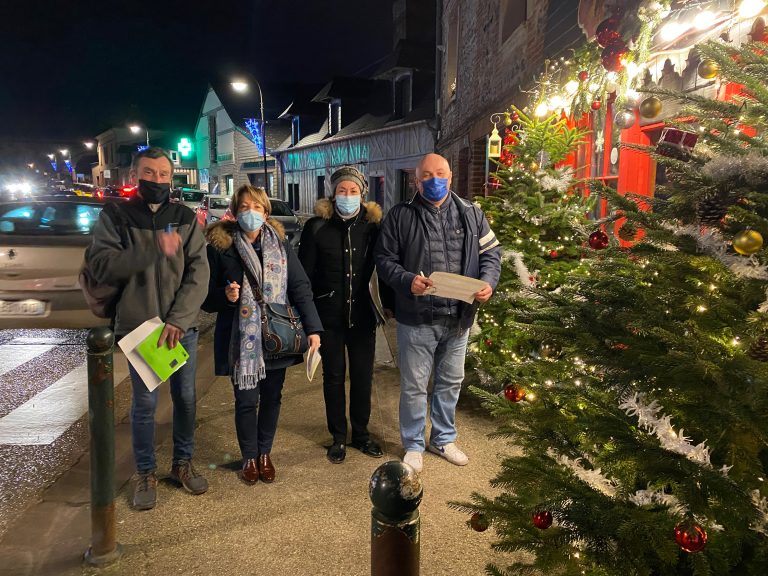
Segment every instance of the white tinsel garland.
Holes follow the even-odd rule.
[[[573,170],[570,166],[565,168],[557,169],[553,173],[543,171],[536,174],[537,179],[543,190],[549,190],[556,191],[559,193],[565,193],[573,184]]]
[[[639,490],[629,497],[629,500],[637,506],[651,505],[660,504],[668,507],[673,514],[684,516],[687,512],[687,508],[673,495],[665,493],[661,488],[657,490]]]
[[[716,182],[729,182],[742,181],[751,186],[764,185],[768,177],[768,158],[756,152],[752,152],[744,156],[733,156],[717,155],[702,168],[702,173]]]
[[[514,265],[515,271],[522,286],[527,287],[535,287],[537,274],[531,274],[524,262],[522,253],[512,250],[508,250],[502,249],[502,262],[512,260]]]
[[[611,479],[603,475],[600,468],[595,468],[591,470],[584,468],[581,462],[587,458],[572,459],[564,455],[557,455],[554,450],[550,448],[547,453],[559,463],[569,469],[580,479],[596,490],[608,496],[613,497],[616,495],[616,483]]]
[[[665,227],[676,235],[681,236],[685,235],[694,238],[700,251],[716,258],[731,270],[735,274],[740,277],[764,280],[768,280],[768,267],[760,262],[754,255],[748,258],[727,253],[728,246],[717,229],[711,228],[705,228],[695,225],[680,226],[668,222]]]
[[[751,494],[752,501],[759,513],[759,518],[749,527],[753,530],[764,535],[768,536],[768,498],[762,497],[759,490],[753,490]]]
[[[706,445],[705,441],[697,445],[693,445],[682,429],[678,432],[672,427],[671,416],[665,415],[659,417],[662,407],[655,399],[648,405],[642,393],[633,393],[625,396],[619,406],[623,410],[631,417],[637,416],[639,426],[655,435],[659,440],[662,447],[685,457],[711,469],[710,450]]]

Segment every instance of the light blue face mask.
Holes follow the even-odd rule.
[[[336,207],[342,215],[350,215],[354,213],[359,209],[361,202],[361,198],[358,194],[353,196],[336,196],[335,201]]]
[[[421,181],[422,187],[422,194],[425,199],[431,202],[438,202],[444,198],[448,193],[448,178],[433,177],[433,178]]]
[[[251,210],[247,210],[242,212],[238,213],[237,218],[238,223],[243,230],[247,232],[254,232],[260,229],[264,223],[264,218],[262,214],[256,211]]]

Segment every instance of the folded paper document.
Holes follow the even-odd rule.
[[[315,347],[316,348],[309,348],[304,355],[304,359],[306,366],[306,375],[309,381],[313,379],[315,372],[321,361],[321,356],[319,352],[319,349]]]
[[[488,284],[484,281],[469,277],[445,272],[434,272],[428,277],[434,284],[424,292],[424,295],[430,295],[454,299],[461,300],[470,304],[474,301],[474,294],[483,289]]]
[[[187,351],[179,344],[172,350],[165,345],[158,349],[157,342],[165,325],[158,316],[145,322],[121,339],[118,345],[124,353],[128,361],[150,391],[154,390],[173,373],[186,363],[188,356]]]

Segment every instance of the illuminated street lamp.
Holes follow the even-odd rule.
[[[91,150],[94,146],[94,142],[92,141],[87,141],[83,143],[87,149]]]
[[[260,106],[261,137],[262,141],[262,149],[263,165],[265,184],[265,190],[268,196],[269,195],[270,189],[267,167],[266,150],[266,127],[264,117],[264,102],[261,87],[258,81],[254,79],[259,92]],[[241,80],[233,80],[230,84],[234,91],[242,94],[248,92],[249,84]]]
[[[138,134],[141,132],[142,128],[141,126],[134,124],[129,126],[130,131],[134,134]],[[149,147],[150,145],[148,128],[146,128],[146,146]]]

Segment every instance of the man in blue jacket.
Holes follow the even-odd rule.
[[[405,453],[403,461],[420,473],[424,448],[459,466],[467,465],[469,459],[456,445],[455,412],[464,376],[464,364],[469,331],[479,305],[489,300],[499,279],[501,267],[501,248],[485,216],[479,208],[450,191],[451,171],[446,159],[436,154],[427,154],[416,168],[418,195],[392,208],[384,220],[375,252],[375,259],[379,277],[394,290],[400,359],[401,385],[399,417],[401,438]],[[486,286],[474,295],[475,301],[470,305],[458,300],[424,295],[432,283],[428,276],[437,271],[454,273],[486,281]],[[429,379],[434,367],[430,414],[432,426],[428,445],[425,439]]]

